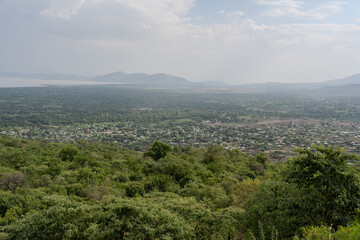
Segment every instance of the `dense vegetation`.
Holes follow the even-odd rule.
[[[347,154],[339,149],[326,148],[321,146],[308,149],[298,149],[298,156],[285,163],[270,163],[265,153],[258,153],[254,157],[237,150],[227,150],[219,146],[210,146],[206,148],[179,147],[157,142],[144,153],[138,152],[112,144],[92,143],[81,141],[74,143],[56,143],[12,138],[3,136],[0,140],[0,222],[1,228],[0,239],[50,239],[93,239],[240,239],[246,237],[250,239],[292,239],[296,234],[298,238],[310,236],[316,237],[334,235],[346,239],[360,231],[356,220],[360,199],[357,172],[356,156]]]

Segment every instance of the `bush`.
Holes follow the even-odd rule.
[[[140,182],[127,182],[125,185],[125,190],[126,196],[131,197],[135,197],[137,195],[143,196],[141,195],[143,195],[145,191],[144,190],[144,185]]]
[[[302,233],[303,237],[304,240],[327,240],[331,239],[338,240],[355,240],[359,239],[360,233],[360,223],[357,221],[347,226],[340,226],[338,230],[336,231],[335,232],[333,228],[326,226],[312,226],[304,228],[303,229]]]
[[[213,206],[217,208],[223,208],[229,206],[233,200],[229,197],[228,197],[226,193],[222,187],[208,186],[203,184],[195,183],[197,182],[193,182],[186,185],[185,188],[180,191],[180,195],[182,196],[191,197],[195,197],[197,200],[207,204],[210,206]]]
[[[256,237],[260,236],[258,225],[260,220],[264,227],[264,234],[270,236],[273,228],[277,228],[280,239],[286,239],[291,237],[297,232],[300,227],[308,225],[311,220],[307,218],[304,212],[301,212],[301,208],[298,207],[302,204],[310,204],[304,201],[302,192],[297,190],[295,186],[291,184],[282,182],[265,182],[259,185],[259,189],[251,196],[244,206],[245,210],[243,221],[243,228],[251,231]]]
[[[75,157],[78,153],[78,148],[73,145],[68,145],[66,146],[60,150],[59,155],[62,161],[73,161]]]
[[[247,179],[235,185],[235,205],[239,207],[243,208],[245,204],[251,196],[253,194],[257,191],[260,183],[261,182],[257,179]]]
[[[163,173],[172,176],[175,181],[179,182],[185,178],[189,179],[192,173],[191,169],[191,165],[185,160],[181,158],[175,156],[171,156],[163,159],[161,162],[163,170]],[[182,181],[182,184],[184,185],[187,183],[184,181]]]
[[[144,157],[150,157],[154,159],[154,160],[158,160],[161,158],[165,157],[167,153],[171,151],[172,149],[173,148],[169,145],[168,144],[157,141],[152,145],[152,147],[150,148],[144,153]]]

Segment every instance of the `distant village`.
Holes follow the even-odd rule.
[[[56,142],[69,142],[83,140],[90,141],[100,141],[112,143],[139,151],[143,151],[150,147],[154,141],[162,141],[170,144],[174,146],[181,146],[190,145],[196,147],[202,147],[210,145],[221,145],[227,148],[236,148],[248,153],[261,152],[266,152],[272,160],[284,160],[288,156],[293,155],[293,149],[297,147],[307,147],[312,144],[346,148],[350,152],[360,154],[360,148],[359,144],[360,136],[360,124],[356,123],[350,123],[328,122],[306,119],[308,120],[293,120],[261,122],[249,124],[234,124],[208,121],[198,122],[192,120],[176,121],[167,121],[159,123],[140,124],[128,123],[115,123],[75,124],[67,126],[52,126],[25,128],[17,128],[2,130],[0,132],[2,134],[30,139],[44,139]]]

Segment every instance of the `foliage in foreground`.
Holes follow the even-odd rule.
[[[48,239],[48,235],[55,239],[219,239],[235,238],[240,230],[240,221],[243,210],[235,205],[236,194],[242,193],[237,188],[244,179],[253,178],[264,173],[265,166],[259,169],[252,166],[258,159],[236,150],[226,150],[221,147],[212,146],[207,149],[196,149],[189,147],[174,150],[168,145],[157,142],[149,151],[153,154],[143,154],[111,144],[89,143],[84,141],[70,144],[23,140],[5,137],[0,137],[0,215],[1,237],[8,239]]]
[[[341,150],[315,146],[310,149],[297,149],[298,155],[285,164],[268,162],[265,154],[261,153],[253,157],[237,150],[228,150],[218,146],[210,146],[204,149],[196,149],[191,147],[173,148],[165,143],[157,142],[144,154],[110,144],[91,143],[83,141],[70,144],[23,140],[0,136],[0,239],[46,239],[50,236],[54,239],[261,239],[291,239],[297,234],[300,239],[323,239],[326,234],[331,234],[332,239],[350,239],[358,233],[359,224],[353,221],[357,218],[360,199],[357,174],[357,165],[348,163],[357,156],[350,155]],[[321,226],[332,226],[332,230],[327,231],[328,227]]]
[[[315,226],[308,227],[303,229],[303,239],[308,240],[330,240],[328,239],[337,240],[355,240],[359,239],[360,233],[360,223],[357,221],[347,226],[340,226],[338,230],[336,232],[332,227],[326,226],[319,226],[315,227]]]
[[[260,232],[257,226],[259,220],[268,228],[265,231],[268,235],[273,227],[277,228],[281,239],[291,239],[295,233],[300,233],[300,228],[308,226],[318,226],[322,225],[331,226],[335,229],[352,222],[358,215],[360,199],[360,191],[357,178],[353,166],[348,163],[357,156],[347,154],[341,149],[336,149],[326,148],[322,146],[314,146],[310,149],[297,149],[298,156],[291,159],[287,162],[285,167],[279,173],[278,178],[265,181],[261,183],[258,191],[254,193],[245,206],[245,216],[244,225],[258,236]]]
[[[213,212],[203,205],[198,203],[193,199],[184,199],[174,194],[154,193],[143,198],[127,199],[118,199],[112,198],[93,205],[71,202],[64,198],[59,196],[52,196],[44,198],[44,204],[46,204],[46,209],[29,214],[14,225],[6,226],[4,229],[8,234],[9,239],[48,239],[48,236],[52,236],[52,239],[124,239],[200,239],[204,236],[209,239],[222,239],[233,236],[237,220],[241,212],[239,210],[229,209],[222,211]]]

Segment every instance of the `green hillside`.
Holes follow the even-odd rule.
[[[267,156],[263,153],[251,156],[237,150],[229,150],[216,146],[210,146],[206,148],[178,147],[157,142],[144,153],[133,151],[116,145],[82,141],[74,143],[52,143],[45,141],[33,141],[0,136],[0,222],[1,228],[0,239],[50,239],[93,239],[274,239],[291,239],[294,235],[311,234],[323,228],[301,228],[309,226],[333,225],[334,230],[353,222],[358,214],[359,194],[356,163],[350,166],[347,162],[357,157],[329,148],[317,147],[313,150],[299,149],[299,155],[285,164],[268,162]],[[347,228],[348,232],[354,232],[354,226]]]

